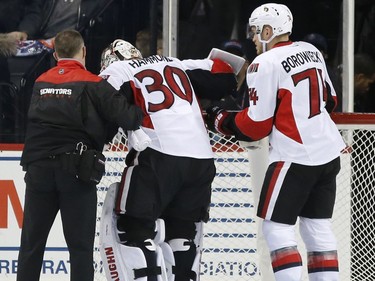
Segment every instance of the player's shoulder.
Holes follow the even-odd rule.
[[[251,66],[257,65],[268,66],[270,67],[271,65],[275,64],[277,56],[273,53],[275,52],[268,51],[259,55],[254,59],[250,65]]]
[[[309,43],[303,41],[299,41],[293,42],[289,41],[291,42],[287,42],[284,44],[282,43],[275,46],[275,47],[268,51],[263,53],[256,58],[263,62],[267,61],[272,62],[274,64],[279,64],[279,62],[284,60],[288,57],[292,57],[302,53],[309,52],[314,52],[312,53],[319,52],[319,51],[316,47]]]
[[[270,57],[280,58],[281,56],[294,52],[294,50],[298,48],[296,44],[297,43],[292,41],[288,41],[286,42],[280,42],[276,44],[273,48],[266,52],[264,54]]]
[[[315,49],[316,47],[312,44],[308,42],[304,41],[296,41],[295,40],[294,45],[306,48],[311,48]]]

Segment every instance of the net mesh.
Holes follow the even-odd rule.
[[[212,198],[209,221],[204,227],[203,253],[201,264],[201,280],[205,281],[216,280],[262,280],[262,274],[260,268],[259,256],[261,249],[257,248],[257,219],[255,215],[256,196],[252,187],[250,169],[251,165],[257,165],[257,159],[251,159],[247,150],[232,138],[223,136],[210,132],[211,141],[215,154],[215,161],[217,172],[212,188]],[[375,154],[375,125],[360,129],[354,126],[338,126],[349,148],[341,156],[341,170],[337,180],[337,195],[334,216],[332,221],[339,248],[340,279],[357,281],[371,280],[375,274],[375,250],[373,237],[375,221],[375,178],[374,168]],[[101,211],[106,191],[111,183],[120,181],[121,175],[125,166],[126,148],[126,137],[119,133],[105,153],[107,158],[106,167],[106,173],[98,187],[98,200],[97,229],[94,252],[95,266],[95,280],[106,280],[99,252],[99,230]],[[304,246],[300,239],[300,253],[304,256]],[[309,280],[305,271],[303,280]],[[272,269],[263,267],[263,271]]]
[[[375,151],[374,147],[375,143],[375,131],[361,129],[352,131],[352,140],[353,138],[351,157],[351,232],[352,239],[351,242],[352,249],[351,254],[352,271],[351,280],[370,280],[374,278],[375,274],[375,246],[374,242],[375,210]]]

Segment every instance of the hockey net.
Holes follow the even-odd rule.
[[[273,281],[273,277],[265,244],[258,229],[258,220],[255,214],[260,187],[267,164],[267,151],[263,148],[254,150],[246,147],[246,143],[240,143],[233,139],[210,132],[211,141],[215,155],[217,173],[212,186],[212,198],[209,221],[204,227],[203,253],[201,264],[201,281],[222,281],[229,280],[233,281],[252,280]],[[375,221],[375,115],[369,114],[335,114],[333,118],[349,148],[341,154],[341,170],[337,180],[337,196],[333,219],[333,225],[339,247],[340,279],[356,281],[370,280],[375,274],[375,248],[373,236]],[[95,264],[95,280],[106,280],[99,251],[99,231],[101,210],[107,189],[111,183],[119,181],[123,170],[125,166],[124,162],[127,152],[126,136],[118,134],[105,153],[107,158],[106,173],[98,187],[98,200],[97,229],[94,252]],[[301,256],[305,255],[304,245],[300,241]],[[308,280],[306,271],[303,280]]]

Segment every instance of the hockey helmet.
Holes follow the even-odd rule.
[[[287,34],[291,34],[292,30],[293,21],[293,17],[288,7],[282,4],[268,3],[260,6],[253,11],[249,19],[249,24],[250,28],[255,27],[255,33],[259,35],[262,31],[264,26],[267,25],[271,26],[273,30],[273,34],[272,39],[278,35]],[[269,42],[270,40],[266,41]]]
[[[101,71],[105,69],[107,67],[112,63],[116,61],[136,59],[141,59],[143,58],[141,53],[138,49],[128,42],[124,40],[120,39],[117,39],[111,43],[108,47],[103,50],[101,57]]]

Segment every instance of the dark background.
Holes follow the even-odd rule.
[[[178,41],[177,55],[180,59],[193,58],[205,58],[213,47],[220,48],[225,41],[232,39],[237,39],[243,44],[247,58],[251,61],[255,56],[255,49],[252,42],[246,39],[246,33],[248,20],[251,13],[256,7],[270,1],[240,0],[179,0]],[[98,74],[100,67],[100,55],[102,50],[115,39],[121,38],[135,44],[136,35],[139,30],[149,29],[152,33],[150,44],[150,49],[156,51],[156,33],[162,32],[162,0],[108,0],[104,9],[94,16],[92,23],[81,30],[85,40],[88,52],[86,65],[88,70]],[[28,104],[35,79],[55,63],[51,55],[47,55],[36,59],[35,62],[23,62],[20,58],[0,59],[0,77],[1,81],[0,88],[0,142],[23,142]],[[310,33],[320,33],[326,38],[328,45],[328,64],[335,68],[340,64],[342,38],[341,34],[342,18],[342,0],[291,0],[277,2],[287,5],[295,18],[291,38],[294,41],[302,40],[304,36]],[[9,32],[15,30],[21,17],[23,3],[32,0],[0,0],[0,33]],[[356,48],[358,49],[362,26],[363,18],[367,17],[366,13],[373,4],[373,0],[356,0],[356,19],[360,24],[356,24]]]

